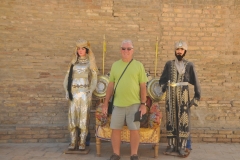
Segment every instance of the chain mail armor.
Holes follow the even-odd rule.
[[[68,126],[70,133],[71,143],[68,149],[74,149],[76,144],[76,139],[80,136],[79,145],[79,149],[85,149],[85,145],[86,139],[88,132],[89,119],[91,102],[92,98],[92,94],[96,87],[97,83],[97,69],[94,56],[89,46],[88,42],[84,40],[79,40],[81,41],[77,41],[77,47],[84,47],[89,49],[89,53],[84,57],[78,57],[76,49],[71,64],[71,65],[65,77],[64,82],[64,88],[66,92],[66,95],[71,95],[71,99],[69,96],[69,103],[68,122]],[[80,135],[77,135],[77,127],[80,131]]]

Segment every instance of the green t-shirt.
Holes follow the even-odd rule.
[[[133,104],[140,103],[140,83],[147,83],[148,80],[142,63],[136,60],[133,60],[124,73],[119,82],[115,93],[114,101],[114,105],[120,107],[125,107],[129,106]],[[116,87],[116,85],[121,75],[128,63],[129,62],[125,62],[121,59],[113,63],[110,73],[110,77],[109,82],[114,82]]]

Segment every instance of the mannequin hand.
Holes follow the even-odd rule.
[[[190,107],[193,105],[197,107],[198,106],[198,102],[199,102],[197,99],[193,98],[190,103]]]
[[[92,92],[93,91],[89,90],[87,92],[88,99],[89,97],[91,100],[92,96]]]
[[[92,96],[92,91],[90,90],[88,90],[87,93],[89,96]]]
[[[67,91],[65,96],[66,100],[69,100],[69,95]]]
[[[166,91],[167,87],[167,85],[161,85],[160,88],[161,88],[161,92],[164,93]]]

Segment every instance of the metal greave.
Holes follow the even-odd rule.
[[[76,129],[77,128],[72,129],[70,132],[71,144],[75,144],[77,138]]]

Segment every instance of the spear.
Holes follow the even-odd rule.
[[[158,37],[157,37],[156,41],[156,45],[155,52],[156,50],[155,61],[155,72],[154,77],[156,77],[157,64],[158,54]]]
[[[106,50],[106,46],[105,35],[104,33],[103,40],[103,70],[102,71],[104,76],[104,66],[105,58]]]

